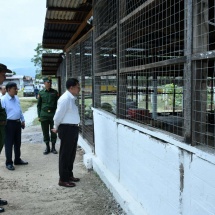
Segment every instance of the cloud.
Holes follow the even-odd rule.
[[[1,31],[0,38],[0,62],[7,62],[7,67],[15,67],[13,66],[16,62],[19,66],[25,68],[26,64],[34,68],[34,65],[29,60],[34,56],[35,52],[34,50],[37,46],[37,44],[42,42],[42,37],[44,28],[44,24],[46,11],[46,0],[0,0],[1,7],[0,8],[0,27]]]

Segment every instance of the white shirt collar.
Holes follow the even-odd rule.
[[[71,94],[68,90],[66,91],[69,96],[73,99],[77,99],[77,97],[72,95],[72,92]]]

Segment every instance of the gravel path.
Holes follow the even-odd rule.
[[[35,118],[37,118],[37,106],[36,104],[34,105],[27,110],[27,111],[23,113],[25,119],[25,123],[26,127],[27,127],[31,126]]]

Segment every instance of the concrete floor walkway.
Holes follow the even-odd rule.
[[[120,215],[125,214],[97,175],[92,171],[88,172],[83,163],[83,152],[81,148],[77,149],[77,154],[74,169],[75,176],[80,177],[81,181],[75,184],[78,186],[71,188],[66,188],[58,186],[58,155],[50,154],[46,156],[42,154],[45,146],[42,142],[41,126],[30,126],[25,129],[22,135],[23,141],[21,152],[22,150],[22,159],[28,161],[30,165],[22,166],[15,166],[15,171],[10,171],[5,168],[5,164],[4,148],[0,157],[0,198],[8,200],[9,204],[4,206],[5,210],[4,215],[34,215],[38,214],[51,215]],[[56,147],[59,151],[59,140]]]

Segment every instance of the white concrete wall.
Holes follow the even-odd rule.
[[[124,209],[128,214],[153,215],[215,215],[215,155],[210,152],[204,152],[204,151],[190,146],[168,135],[155,130],[149,129],[121,120],[116,119],[110,114],[94,109],[95,143],[95,155],[93,159],[93,167],[107,185]]]

